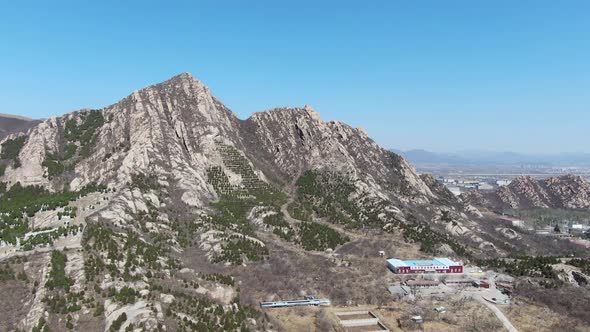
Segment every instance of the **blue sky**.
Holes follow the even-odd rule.
[[[190,72],[209,86],[215,95],[244,119],[254,112],[278,106],[312,105],[327,120],[340,120],[364,129],[383,146],[402,149],[423,148],[438,151],[477,149],[539,153],[590,151],[588,130],[590,123],[590,1],[378,1],[218,1],[4,1],[0,5],[0,112],[36,117],[47,117],[86,107],[103,108],[143,86],[162,81],[181,72]]]

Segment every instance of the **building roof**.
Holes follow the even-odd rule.
[[[435,286],[433,285],[438,285],[441,283],[437,280],[408,280],[407,282],[406,280],[406,285],[411,286],[426,286],[430,285]]]
[[[447,258],[436,258],[429,260],[403,260],[391,258],[386,261],[390,264],[395,267],[405,267],[436,266],[451,266],[462,265],[461,263],[453,261]]]
[[[404,296],[410,293],[410,291],[407,287],[407,286],[402,285],[398,285],[396,286],[392,286],[388,287],[389,292],[393,295],[402,295]]]
[[[457,279],[449,278],[444,281],[446,283],[473,283],[474,281],[473,279],[455,278]]]
[[[391,265],[395,267],[399,267],[408,266],[405,262],[399,259],[391,258],[386,261]]]
[[[463,265],[459,262],[457,262],[452,260],[448,258],[435,258],[435,260],[447,266],[450,266]]]

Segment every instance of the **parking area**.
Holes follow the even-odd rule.
[[[474,266],[465,266],[463,273],[424,273],[397,275],[392,274],[392,284],[388,286],[389,288],[400,287],[405,287],[408,296],[441,296],[453,294],[461,294],[468,297],[478,297],[495,304],[510,304],[510,292],[506,290],[506,284],[505,280],[501,280],[500,287],[497,287],[496,280],[499,274],[493,271],[483,271],[480,267]]]

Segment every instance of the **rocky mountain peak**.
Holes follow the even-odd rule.
[[[172,77],[165,81],[155,84],[151,85],[145,88],[162,86],[169,87],[173,89],[178,88],[184,89],[186,87],[195,87],[204,88],[208,90],[206,86],[199,80],[195,78],[190,72],[185,72]]]
[[[379,286],[390,282],[375,256],[382,249],[391,254],[421,255],[442,253],[459,257],[506,249],[485,240],[478,225],[467,215],[484,217],[478,210],[464,204],[431,176],[419,174],[404,158],[379,146],[364,131],[338,121],[324,121],[311,106],[274,108],[241,121],[200,82],[186,72],[161,83],[138,90],[114,104],[101,109],[85,109],[46,120],[0,141],[1,259],[8,259],[0,271],[5,290],[18,284],[16,296],[23,301],[4,301],[11,305],[8,330],[120,330],[173,331],[178,330],[261,331],[276,330],[277,324],[247,306],[265,298],[290,298],[298,294],[316,294],[332,298],[339,305],[370,302],[384,295]],[[506,189],[506,197],[516,204],[559,204],[570,207],[588,206],[588,185],[579,177],[564,177],[539,181],[532,178],[518,179]],[[359,292],[342,292],[335,285],[355,285]],[[292,280],[314,280],[306,286]]]
[[[511,182],[509,186],[516,188],[524,186],[533,185],[537,182],[536,181],[532,176],[521,176],[517,177]]]
[[[363,181],[366,188],[396,201],[424,203],[437,196],[403,158],[381,148],[363,131],[337,121],[324,122],[318,112],[308,105],[301,107],[284,107],[256,113],[246,120],[239,120],[234,113],[213,96],[208,88],[189,73],[183,73],[163,82],[140,89],[114,104],[99,110],[83,110],[45,121],[28,132],[26,141],[21,151],[21,159],[30,161],[26,167],[7,168],[5,177],[10,184],[17,182],[42,185],[54,190],[66,186],[75,190],[93,181],[120,188],[130,181],[133,174],[153,174],[164,182],[178,183],[185,202],[190,205],[203,205],[217,195],[207,181],[207,170],[224,164],[220,146],[230,146],[251,162],[259,177],[265,180],[269,177],[280,184],[288,183],[309,169],[316,169],[343,172]]]
[[[319,122],[322,122],[321,116],[320,115],[314,108],[309,105],[305,105],[303,109],[308,113],[310,117]]]

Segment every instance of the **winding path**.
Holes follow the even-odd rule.
[[[502,323],[505,329],[511,332],[518,332],[518,331],[501,310],[497,306],[493,301],[489,300],[491,298],[495,300],[495,298],[501,299],[505,296],[496,288],[496,279],[497,275],[494,273],[493,275],[489,276],[488,281],[490,285],[490,288],[484,292],[478,291],[472,291],[466,292],[466,296],[470,297],[481,303],[491,310],[495,315]]]
[[[509,320],[500,309],[498,309],[496,305],[484,299],[483,297],[479,296],[475,296],[476,300],[488,307],[496,316],[502,323],[505,328],[510,332],[518,332],[518,330],[513,326]]]
[[[285,189],[288,195],[288,200],[279,208],[284,217],[286,221],[290,224],[296,223],[300,223],[303,221],[293,218],[288,211],[288,206],[294,202],[296,197],[296,183],[302,173],[302,169],[301,165],[299,165],[297,174],[293,178],[291,182]]]

